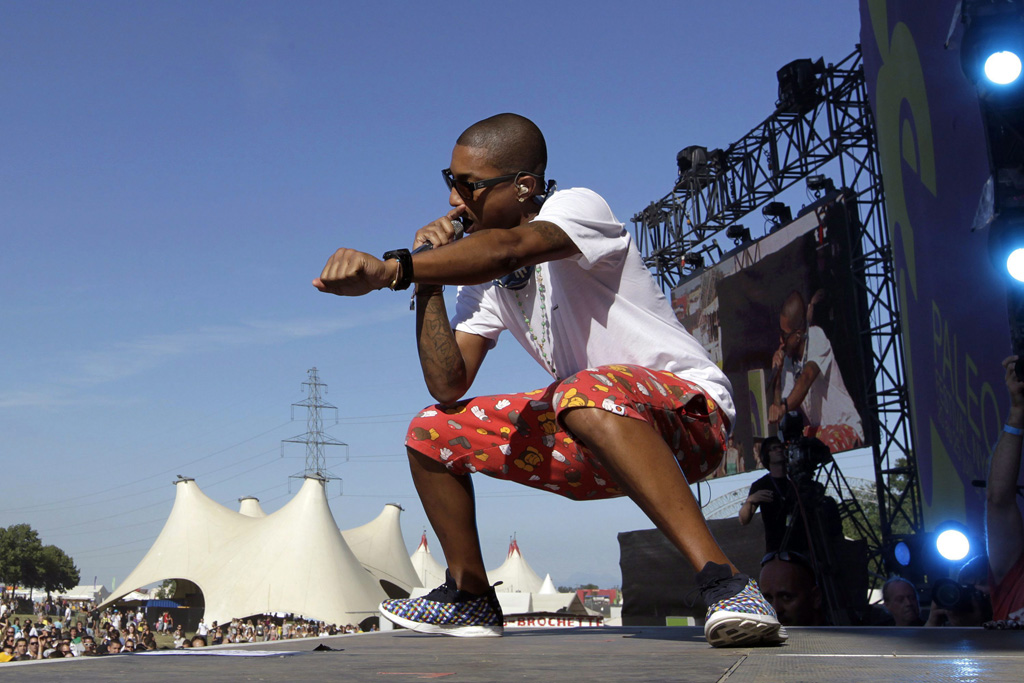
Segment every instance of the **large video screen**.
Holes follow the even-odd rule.
[[[738,414],[725,459],[713,476],[726,476],[760,468],[760,444],[766,437],[779,435],[780,416],[788,410],[800,416],[803,435],[819,438],[835,453],[869,445],[865,360],[868,345],[859,323],[866,305],[863,291],[855,286],[851,263],[853,248],[850,228],[853,206],[842,194],[813,205],[809,211],[787,225],[724,256],[717,264],[697,273],[673,290],[673,306],[678,318],[704,346],[730,379]]]

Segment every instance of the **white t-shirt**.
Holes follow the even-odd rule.
[[[788,395],[795,383],[797,377],[807,363],[812,362],[818,366],[820,373],[810,388],[801,406],[809,425],[818,426],[850,425],[855,429],[859,438],[864,439],[862,424],[854,403],[845,386],[830,343],[823,330],[816,326],[810,326],[807,331],[807,336],[802,363],[794,363],[787,357],[784,366],[782,393]]]
[[[634,364],[651,369],[669,371],[681,378],[696,383],[712,397],[733,425],[735,416],[729,379],[710,359],[701,344],[680,325],[670,305],[645,265],[630,236],[600,195],[581,187],[555,192],[544,203],[535,220],[553,223],[562,229],[579,249],[580,255],[541,264],[525,288],[513,291],[490,283],[459,287],[453,329],[486,337],[493,347],[502,331],[507,329],[552,376],[563,379],[588,368],[611,364]]]

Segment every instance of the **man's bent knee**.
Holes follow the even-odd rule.
[[[622,421],[633,419],[620,416],[597,407],[579,407],[564,411],[560,416],[563,424],[572,436],[585,444],[599,441],[622,426]]]

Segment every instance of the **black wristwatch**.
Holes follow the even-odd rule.
[[[389,287],[394,291],[405,290],[410,286],[413,278],[413,268],[411,252],[407,249],[400,249],[387,252],[382,256],[383,260],[398,259],[398,274],[396,278]]]

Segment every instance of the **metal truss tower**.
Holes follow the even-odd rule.
[[[343,446],[346,450],[343,459],[347,461],[347,445],[325,433],[323,429],[322,411],[326,409],[337,411],[336,407],[321,400],[321,388],[325,395],[327,386],[319,381],[316,367],[308,371],[308,380],[302,384],[307,387],[308,397],[303,401],[292,404],[294,418],[294,407],[304,407],[307,411],[307,432],[291,438],[282,440],[282,456],[285,443],[301,443],[306,445],[305,473],[296,476],[318,478],[323,480],[336,479],[326,468],[325,448],[329,446]]]
[[[860,327],[871,348],[866,380],[874,437],[872,449],[883,543],[897,529],[922,530],[922,511],[909,412],[896,285],[893,275],[892,254],[872,113],[869,104],[859,48],[837,64],[821,65],[811,101],[804,106],[782,106],[749,133],[724,150],[713,150],[680,175],[672,191],[633,216],[634,232],[641,253],[664,289],[670,290],[698,266],[712,264],[722,251],[713,237],[723,232],[734,240],[741,232],[728,229],[802,180],[826,170],[853,194],[854,210],[860,223],[851,230],[855,248],[854,275],[868,305],[861,313]],[[882,547],[872,548],[878,560]]]

